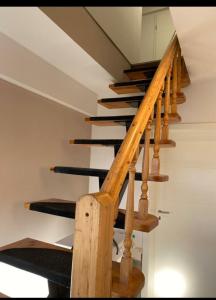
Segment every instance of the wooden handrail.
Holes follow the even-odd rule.
[[[122,185],[127,174],[128,170],[140,141],[149,118],[153,109],[162,85],[163,85],[164,81],[172,60],[176,52],[178,44],[177,43],[177,36],[175,35],[171,41],[157,69],[149,87],[139,108],[135,117],[134,118],[122,144],[112,165],[110,171],[109,171],[101,188],[101,192],[105,192],[109,194],[112,199],[112,201],[116,202],[119,193]]]

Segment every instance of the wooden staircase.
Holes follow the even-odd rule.
[[[181,122],[181,118],[177,112],[177,106],[185,102],[185,96],[181,91],[181,87],[187,86],[190,81],[180,48],[176,35],[172,40],[162,60],[133,65],[130,70],[123,71],[130,80],[109,85],[109,87],[118,94],[138,93],[142,94],[115,98],[99,99],[98,103],[109,109],[122,109],[130,107],[138,109],[136,115],[104,116],[97,116],[84,119],[89,125],[103,126],[126,126],[126,135],[124,139],[72,139],[68,142],[76,147],[81,146],[114,147],[114,160],[110,170],[89,168],[79,168],[71,166],[52,166],[49,171],[76,176],[93,176],[99,178],[99,191],[94,194],[84,195],[79,200],[47,199],[36,201],[25,201],[25,208],[34,211],[67,218],[75,219],[75,230],[74,245],[72,249],[66,249],[28,238],[0,248],[0,261],[44,277],[48,279],[50,290],[50,297],[136,297],[141,291],[144,285],[145,277],[141,270],[134,267],[131,255],[132,237],[133,230],[149,232],[158,226],[159,222],[158,217],[149,213],[148,182],[165,182],[169,179],[167,175],[162,175],[160,171],[160,161],[159,152],[160,148],[171,148],[176,146],[175,142],[169,139],[169,125]],[[112,252],[113,228],[120,228],[125,230],[124,252],[121,263],[112,261]],[[134,184],[135,180],[142,182],[138,211],[134,212]],[[144,148],[143,155],[142,172],[136,172],[136,163],[142,148]],[[127,186],[128,186],[127,202],[126,209],[119,209],[119,204]],[[150,163],[149,147],[153,147],[153,157]],[[151,132],[155,134],[151,139]],[[73,263],[73,272],[71,267]]]

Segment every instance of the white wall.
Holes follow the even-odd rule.
[[[42,59],[24,47],[20,45],[12,39],[0,32],[1,57],[0,62],[0,78],[4,79],[15,84],[61,104],[81,112],[91,115],[96,114],[96,94],[53,66]]]
[[[216,146],[216,123],[207,123],[203,124],[198,123],[194,124],[181,124],[172,126],[170,132],[171,138],[176,141],[176,148],[161,152],[161,168],[170,176],[170,180],[166,183],[159,185],[151,186],[150,191],[152,207],[152,211],[157,214],[158,209],[170,211],[169,215],[161,215],[161,219],[159,227],[152,232],[151,237],[149,251],[149,258],[150,262],[149,269],[150,284],[149,295],[151,297],[171,296],[176,297],[180,296],[185,297],[214,297],[216,293],[215,280],[215,272],[216,268],[215,255],[216,250],[215,231],[216,191],[215,187],[216,169],[216,162],[215,158]],[[169,269],[179,273],[182,278],[185,282],[185,288],[183,292],[180,281],[172,281],[172,273],[161,281],[164,293],[157,294],[154,288],[154,277],[157,273]],[[177,284],[175,290],[172,288]],[[187,98],[188,103],[191,98]]]
[[[97,22],[103,29],[127,58],[131,63],[137,63],[139,60],[139,53],[141,34],[142,11],[142,7],[86,7],[87,9]]]

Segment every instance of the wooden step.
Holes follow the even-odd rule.
[[[158,61],[154,61],[143,63],[137,64],[132,66],[131,68],[132,69],[124,70],[124,72],[130,80],[141,80],[152,79],[157,68],[160,62],[159,59]],[[183,88],[189,85],[190,84],[190,80],[185,63],[183,56],[182,58],[182,64],[181,83],[181,87]]]
[[[147,80],[137,80],[129,81],[119,82],[112,84],[109,85],[109,86],[112,90],[118,94],[138,93],[142,92],[146,92],[149,86],[151,81],[150,79],[145,79]]]
[[[35,240],[28,238],[24,239],[0,248],[0,261],[13,266],[46,278],[51,281],[69,288],[70,286],[70,279],[72,256],[72,250],[67,249],[43,242]]]
[[[136,213],[135,211],[134,225],[134,229],[135,227],[137,231],[148,232],[146,233],[150,232],[159,225],[159,219],[158,217],[151,214],[148,214],[145,219],[140,218],[137,211]]]
[[[69,297],[71,277],[72,255],[72,250],[46,243],[36,240],[28,238],[24,239],[0,248],[0,261],[21,269],[38,275],[44,277],[58,285],[65,288],[64,294],[60,297]],[[134,267],[133,266],[132,275],[127,284],[124,284],[124,289],[120,282],[119,275],[120,264],[116,262],[112,262],[112,297],[136,297],[140,292],[144,285],[144,276],[141,271]]]
[[[47,214],[59,216],[72,219],[75,219],[76,205],[76,201],[71,201],[59,199],[51,198],[53,199],[48,199],[36,201],[31,202],[27,201],[24,203],[24,207],[29,210]],[[134,230],[145,232],[148,232],[153,229],[156,225],[154,227],[152,223],[153,221],[154,220],[150,217],[153,215],[149,215],[149,217],[145,220],[143,222],[139,222],[135,220],[134,225]],[[115,228],[124,229],[125,227],[125,210],[123,209],[119,209],[119,212],[114,226]],[[135,213],[135,219],[137,219],[137,215]],[[155,224],[155,219],[154,222]]]
[[[134,64],[131,65],[131,69],[129,70],[143,69],[147,69],[145,70],[155,68],[155,69],[159,66],[160,60],[152,60],[154,61],[149,61],[140,63]]]
[[[143,99],[144,95],[138,96],[121,97],[115,98],[107,98],[98,100],[97,102],[101,105],[109,109],[128,108],[138,108]],[[178,94],[177,95],[177,104],[181,104],[185,102],[186,100],[184,93],[180,93]]]
[[[145,280],[144,274],[137,268],[133,267],[131,275],[127,284],[121,282],[120,279],[120,263],[113,263],[112,274],[112,297],[115,298],[120,298],[118,297],[125,298],[135,298],[139,295],[141,291],[144,286]]]
[[[119,146],[119,148],[123,141],[123,139],[71,139],[69,142],[70,144],[86,146],[103,146],[108,147]],[[165,141],[161,141],[160,143],[160,147],[163,148],[172,148],[176,146],[176,143],[172,140],[167,140]],[[150,139],[150,146],[153,146],[154,144],[154,139]],[[145,140],[143,139],[142,138],[140,144],[143,148]]]
[[[85,121],[90,124],[92,125],[103,126],[118,126],[120,125],[125,126],[131,123],[132,122],[135,115],[122,115],[118,116],[105,116],[89,117],[85,118]],[[179,114],[174,114],[170,113],[169,116],[169,123],[172,124],[178,123],[181,122],[181,118]],[[162,112],[161,117],[163,120],[164,114]],[[154,119],[153,122],[154,124]]]
[[[74,175],[88,176],[99,177],[104,179],[106,177],[109,170],[102,169],[88,168],[69,167],[65,166],[56,166],[50,169],[50,170],[56,173],[60,173]],[[148,181],[163,182],[168,181],[169,178],[168,175],[149,175]],[[138,172],[135,175],[135,180],[138,181],[142,181],[142,174]],[[128,179],[128,175],[127,174],[126,179]]]

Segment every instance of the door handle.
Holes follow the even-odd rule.
[[[165,214],[170,214],[170,211],[158,210],[158,213]]]

